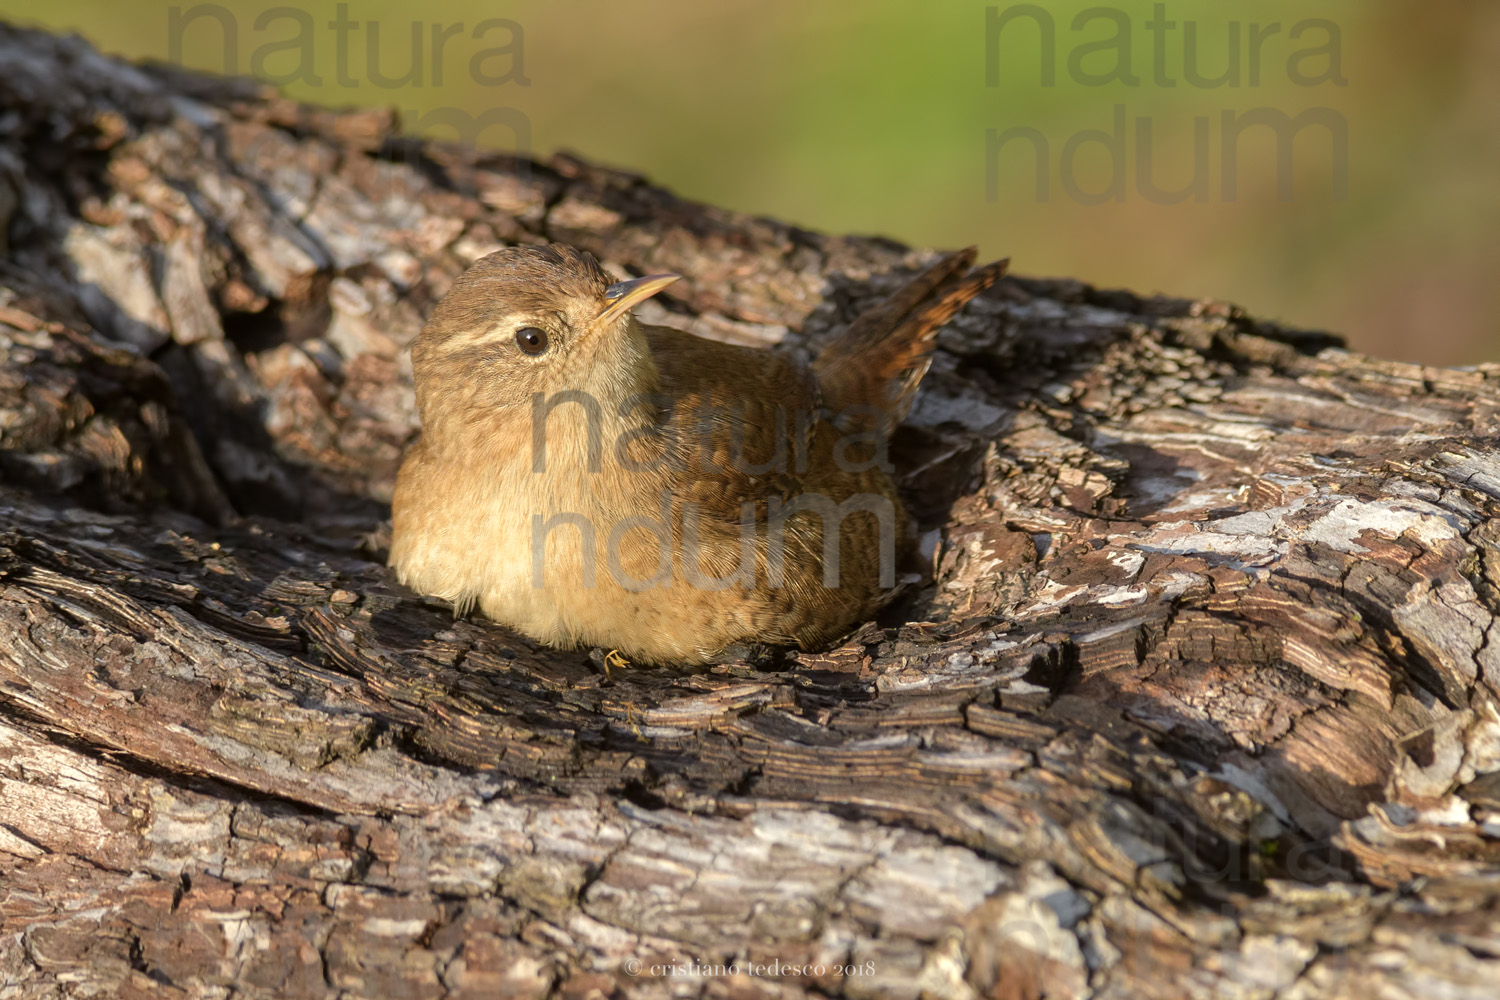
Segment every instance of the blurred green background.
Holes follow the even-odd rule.
[[[985,255],[1012,255],[1021,274],[1076,277],[1097,284],[1233,300],[1268,318],[1344,333],[1356,348],[1409,361],[1463,365],[1500,358],[1500,5],[1491,0],[1244,0],[1214,3],[1039,4],[997,28],[993,21],[1024,5],[963,0],[918,4],[903,0],[657,0],[629,3],[580,0],[312,3],[297,9],[251,0],[208,5],[108,0],[0,0],[0,17],[80,33],[108,52],[275,77],[293,97],[330,105],[394,105],[411,124],[435,109],[519,111],[531,132],[521,140],[498,124],[477,135],[482,144],[544,155],[560,148],[642,173],[686,196],[831,232],[877,233],[915,244],[949,247],[978,242]],[[1306,127],[1291,146],[1291,199],[1278,198],[1276,138],[1267,127],[1240,136],[1236,196],[1223,188],[1225,115],[1255,111],[1316,112],[1348,134],[1341,144],[1326,127]],[[1207,139],[1203,197],[1168,205],[1140,184],[1143,149],[1159,189],[1184,189],[1196,175],[1195,128]],[[1015,139],[988,158],[987,134],[1028,127],[1047,144],[1048,191],[1039,190],[1033,146]],[[1118,106],[1127,125],[1119,163],[1087,130],[1113,131]],[[1118,170],[1120,197],[1088,205],[1088,193],[1106,191]],[[1043,80],[1047,52],[1055,61],[1053,81]],[[452,128],[417,129],[451,140]],[[234,28],[229,48],[217,16]],[[434,59],[434,33],[446,35]]]

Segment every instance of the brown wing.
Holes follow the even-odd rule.
[[[839,586],[824,585],[824,532],[830,528],[817,501],[839,506],[858,493],[889,498],[892,545],[905,529],[905,514],[885,472],[875,466],[845,469],[837,459],[838,433],[826,422],[813,372],[777,352],[726,345],[670,329],[645,327],[662,382],[663,395],[673,401],[664,426],[689,468],[674,478],[674,495],[684,526],[690,504],[703,527],[703,540],[692,554],[682,549],[704,575],[724,580],[740,565],[743,540],[742,504],[753,503],[756,587],[715,597],[722,607],[745,615],[755,640],[811,648],[831,640],[882,602],[888,589],[880,574],[879,514],[856,511],[840,517]],[[790,514],[772,541],[772,499],[783,509],[808,501],[812,510]],[[780,583],[768,586],[773,548],[782,545]]]
[[[822,396],[833,413],[847,415],[839,421],[843,427],[881,424],[891,429],[908,413],[919,382],[928,369],[937,331],[968,302],[1002,276],[1010,259],[998,260],[968,274],[977,250],[971,247],[945,256],[882,303],[861,314],[819,354],[812,367]]]
[[[673,401],[664,423],[684,473],[677,478],[684,498],[700,503],[702,511],[737,521],[741,501],[762,501],[769,495],[786,495],[795,488],[797,475],[808,467],[808,451],[822,403],[812,373],[776,351],[723,344],[666,327],[642,326],[661,376],[663,396]]]

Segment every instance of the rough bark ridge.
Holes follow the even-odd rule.
[[[0,997],[848,996],[853,997],[1493,997],[1500,978],[1500,454],[1500,369],[1436,370],[1378,361],[1215,304],[1102,292],[1075,282],[1007,279],[949,325],[919,403],[896,441],[914,509],[933,535],[937,583],[836,649],[769,674],[741,664],[694,675],[639,669],[602,678],[581,655],[546,650],[398,590],[382,567],[380,526],[400,450],[415,428],[405,344],[465,263],[505,241],[568,240],[621,273],[682,272],[648,318],[727,338],[807,352],[931,254],[873,239],[828,237],[679,200],[637,178],[560,157],[534,164],[399,138],[388,116],[304,109],[251,86],[125,66],[69,39],[0,29],[0,474]]]

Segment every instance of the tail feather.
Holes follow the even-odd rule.
[[[894,427],[909,411],[919,382],[929,368],[937,331],[970,300],[992,285],[1005,271],[1010,259],[995,261],[968,274],[978,248],[970,247],[946,255],[891,296],[860,315],[819,353],[812,366],[825,404],[847,425]]]

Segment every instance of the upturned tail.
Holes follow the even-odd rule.
[[[825,406],[840,417],[840,424],[870,427],[883,425],[889,431],[905,417],[912,404],[918,385],[928,369],[938,330],[969,301],[996,282],[1009,265],[1009,257],[969,271],[978,251],[976,246],[948,254],[881,303],[864,312],[822,350],[812,365]]]

